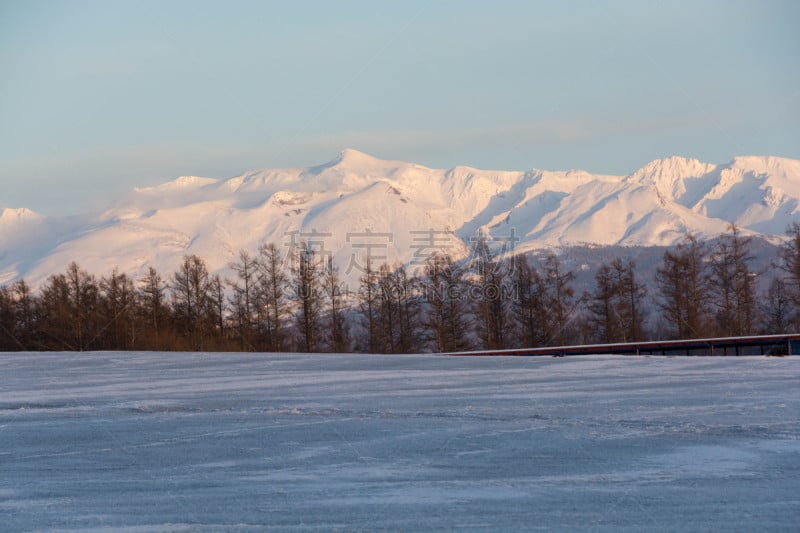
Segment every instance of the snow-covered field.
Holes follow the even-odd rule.
[[[800,358],[663,358],[659,357],[483,358],[408,356],[123,353],[0,354],[0,530],[175,531],[448,529],[499,531],[539,529],[642,530],[796,530],[800,521]]]

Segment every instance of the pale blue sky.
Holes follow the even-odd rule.
[[[331,159],[344,147],[356,148],[382,158],[401,159],[441,168],[462,164],[494,169],[584,169],[595,172],[626,174],[656,158],[682,154],[718,164],[746,154],[800,157],[800,2],[784,1],[477,2],[461,1],[346,2],[188,1],[0,1],[0,207],[28,207],[50,214],[77,213],[134,186],[153,184],[186,174],[225,178],[253,168],[315,165]]]

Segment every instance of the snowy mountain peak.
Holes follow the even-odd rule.
[[[685,179],[696,178],[707,175],[715,169],[715,165],[704,163],[696,159],[676,156],[655,160],[649,163],[629,176],[629,181],[645,185],[653,185],[661,195],[671,199],[677,199],[686,192]]]
[[[328,163],[319,167],[312,167],[323,169],[337,169],[341,171],[346,171],[361,172],[376,168],[394,167],[406,164],[398,161],[389,161],[380,159],[360,151],[352,149],[344,149],[332,160]]]
[[[433,170],[424,166],[414,163],[397,160],[381,159],[357,150],[351,149],[345,149],[338,154],[336,158],[324,165],[309,168],[315,173],[321,173],[327,170],[334,170],[341,173],[348,172],[361,175],[376,175],[376,173],[383,173],[385,177],[392,177],[393,175],[415,170],[428,171]]]
[[[784,178],[789,177],[797,178],[800,171],[800,161],[786,158],[771,156],[739,156],[734,158],[728,166],[737,169],[755,174],[770,174],[780,176]]]
[[[147,194],[152,193],[159,193],[181,191],[194,189],[217,182],[218,180],[212,178],[208,178],[195,176],[181,176],[175,179],[155,186],[139,188],[134,188],[134,192]]]
[[[334,160],[337,165],[346,165],[370,163],[378,162],[382,160],[363,152],[349,148],[348,148],[341,151]]]
[[[657,186],[672,185],[674,182],[683,180],[687,178],[695,178],[707,174],[713,170],[716,166],[687,157],[674,156],[661,159],[657,159],[647,164],[629,176],[635,181],[643,183],[649,183]]]
[[[27,208],[0,208],[0,220],[4,223],[20,222],[37,220],[41,220],[46,217]]]

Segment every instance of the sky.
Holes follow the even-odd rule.
[[[793,1],[531,1],[405,0],[401,2],[347,1],[82,1],[0,0],[0,207],[26,207],[50,215],[79,214],[137,186],[153,185],[185,174],[227,179],[254,168],[312,166],[331,160],[344,148],[357,149],[385,159],[400,159],[440,169],[464,164],[488,170],[584,169],[590,172],[625,175],[657,158],[680,155],[723,164],[738,155],[773,155],[800,159],[800,3]]]

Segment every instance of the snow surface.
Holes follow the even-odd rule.
[[[353,257],[365,253],[349,235],[368,232],[392,236],[372,239],[375,263],[413,263],[413,259],[443,250],[458,259],[468,254],[470,241],[481,230],[502,243],[517,238],[516,250],[523,251],[570,245],[671,245],[681,240],[689,230],[701,238],[728,232],[728,224],[735,221],[745,235],[759,235],[772,240],[780,239],[788,225],[800,217],[800,161],[774,157],[740,156],[727,164],[715,165],[676,156],[654,161],[625,177],[600,175],[579,171],[497,171],[458,166],[448,170],[427,168],[413,163],[381,160],[355,150],[346,150],[326,164],[306,168],[253,170],[226,180],[188,176],[154,187],[136,189],[107,209],[77,221],[45,218],[28,211],[8,210],[0,211],[0,282],[23,277],[34,287],[75,260],[93,274],[105,275],[115,267],[139,278],[152,265],[166,277],[176,269],[185,253],[203,256],[212,272],[230,276],[229,264],[242,248],[254,254],[261,243],[272,242],[288,252],[291,232],[323,244],[353,286],[363,273],[352,269]],[[453,232],[433,247],[422,248],[421,232]]]
[[[800,358],[675,358],[653,357],[491,358],[404,356],[141,353],[0,353],[0,530],[73,531],[451,530],[502,531],[543,529],[615,531],[700,530],[735,531],[774,530],[796,531],[800,516]]]

